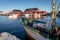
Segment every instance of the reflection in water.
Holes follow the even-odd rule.
[[[16,14],[8,16],[8,18],[13,19],[17,19],[18,16]]]
[[[25,40],[25,32],[23,28],[23,26],[21,22],[21,18],[16,19],[12,20],[14,19],[9,20],[11,19],[7,17],[9,16],[0,16],[0,33],[5,32],[12,33],[10,34],[17,36],[15,37],[22,39],[20,40]]]
[[[41,18],[36,20],[48,22],[52,22],[52,20],[51,16],[41,16]],[[60,21],[60,17],[56,17],[56,25],[59,26],[60,26],[60,22],[58,21]]]
[[[34,18],[36,20],[46,19],[46,16],[42,16]]]
[[[41,16],[40,20],[41,19],[46,19],[46,16]]]
[[[22,21],[21,18],[19,18],[15,15],[11,16],[0,16],[0,33],[3,32],[8,32],[12,34],[13,35],[14,35],[23,40],[25,40],[25,32],[23,28],[23,26],[21,22]],[[47,21],[45,22],[51,21],[51,17],[49,16],[45,16],[40,19],[38,20]],[[60,21],[59,23],[60,19],[60,18],[56,17],[56,22],[58,25],[59,27],[60,25]],[[10,19],[11,19],[11,20],[10,21]],[[13,19],[14,19],[14,20],[13,21]]]

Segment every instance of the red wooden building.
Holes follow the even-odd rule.
[[[37,8],[28,8],[30,9],[26,9],[24,12],[25,17],[30,18],[34,18],[37,19],[35,18],[40,18],[41,15],[46,14],[46,11],[41,11]]]
[[[22,11],[18,10],[12,10],[11,13],[10,11],[8,15],[14,15],[14,14],[18,16],[21,16],[22,15]]]

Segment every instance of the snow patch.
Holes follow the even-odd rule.
[[[17,38],[17,37],[6,32],[2,32],[4,33],[0,33],[0,40],[21,40]]]

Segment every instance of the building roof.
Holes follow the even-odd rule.
[[[19,10],[14,9],[13,11],[21,12],[23,11]]]
[[[37,10],[39,8],[29,8],[24,11],[34,10]]]
[[[39,8],[29,8],[32,10],[37,10]]]

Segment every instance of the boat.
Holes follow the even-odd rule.
[[[31,40],[49,40],[48,37],[47,35],[47,38],[39,33],[41,32],[31,27],[26,25],[28,20],[25,18],[23,18],[22,21],[22,23],[24,27],[27,37]]]
[[[54,31],[55,27],[56,27],[55,23],[55,19],[56,15],[55,14],[55,10],[54,12],[55,8],[54,9],[55,5],[55,0],[52,0],[52,30],[48,32],[48,35],[49,36],[45,35],[44,36],[45,32],[43,35],[43,31],[41,34],[41,30],[37,30],[37,29],[31,27],[31,25],[29,26],[27,25],[29,21],[30,20],[25,19],[27,18],[22,18],[22,23],[24,27],[27,37],[31,40],[53,40],[49,38],[50,35],[49,34]],[[44,26],[43,29],[41,26],[40,28],[45,30]],[[41,22],[44,23],[46,22]],[[44,37],[46,36],[48,37]],[[29,22],[29,24],[30,24],[30,23]]]

